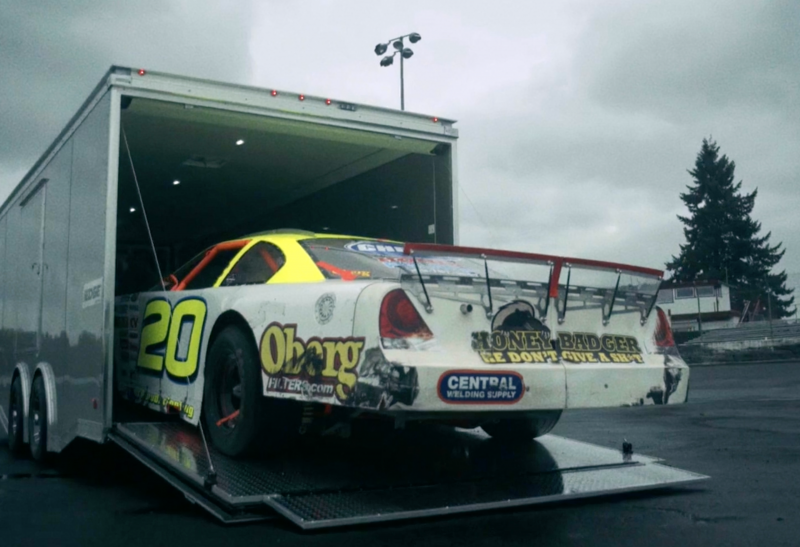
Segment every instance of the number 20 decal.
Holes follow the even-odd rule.
[[[169,376],[182,379],[192,377],[197,371],[202,335],[207,313],[206,301],[196,298],[188,298],[180,301],[172,308],[169,301],[159,298],[148,302],[145,309],[137,363],[139,367],[160,374],[165,367]]]

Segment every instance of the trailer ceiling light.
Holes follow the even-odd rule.
[[[274,97],[278,95],[278,94],[277,90],[272,90],[271,93],[272,96]]]
[[[246,142],[242,139],[240,139],[235,142],[235,144],[238,146],[240,146],[244,144]]]
[[[143,76],[147,73],[146,72],[145,69],[139,69],[138,71],[138,75]]]
[[[129,212],[131,213],[133,213],[137,210],[134,207],[130,207]]]
[[[176,179],[173,181],[173,185],[176,186],[180,184],[180,180]]]

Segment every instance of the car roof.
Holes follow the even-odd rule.
[[[297,229],[280,229],[254,233],[230,241],[251,240],[255,239],[260,240],[270,240],[276,237],[299,241],[311,239],[347,239],[396,243],[401,243],[396,241],[387,239],[340,234],[318,233]]]

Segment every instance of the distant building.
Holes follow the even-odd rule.
[[[729,285],[718,281],[710,280],[685,283],[673,282],[669,281],[662,283],[657,299],[657,305],[666,312],[670,320],[673,331],[680,332],[690,332],[700,330],[702,323],[702,330],[709,330],[736,327],[741,313],[731,310],[730,291]]]

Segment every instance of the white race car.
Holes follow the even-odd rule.
[[[236,456],[262,444],[279,449],[288,438],[308,428],[315,419],[348,421],[361,417],[391,417],[398,426],[413,420],[433,420],[482,429],[500,439],[532,439],[551,430],[565,408],[577,408],[681,403],[687,399],[689,370],[677,354],[666,317],[654,304],[662,272],[618,264],[503,251],[398,242],[280,230],[216,244],[167,277],[162,284],[149,292],[117,297],[115,307],[116,388],[124,398],[163,412],[175,412],[196,426],[202,421],[218,450]]]

